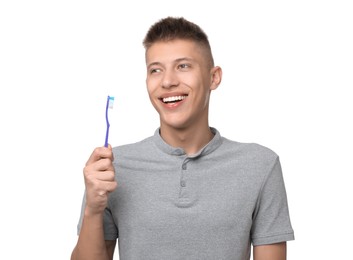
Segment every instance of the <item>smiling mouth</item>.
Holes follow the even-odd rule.
[[[173,96],[164,98],[160,98],[161,101],[166,104],[172,103],[176,103],[181,101],[183,100],[188,96],[186,95],[183,95],[179,96]]]

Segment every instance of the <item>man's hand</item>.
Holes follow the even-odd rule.
[[[117,183],[115,180],[115,172],[114,167],[112,163],[114,159],[112,151],[110,144],[108,148],[104,147],[99,147],[94,150],[87,162],[83,170],[86,189],[86,203],[85,214],[91,215],[102,214],[107,205],[108,198],[108,194],[113,191],[117,187]]]

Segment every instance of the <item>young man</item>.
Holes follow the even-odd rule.
[[[144,40],[146,55],[147,77],[146,81],[150,100],[160,116],[160,126],[152,136],[138,143],[112,148],[96,148],[89,159],[84,170],[86,190],[79,227],[79,238],[71,259],[112,259],[117,238],[119,242],[119,254],[121,260],[149,259],[158,260],[188,259],[249,260],[252,243],[254,260],[286,260],[286,241],[294,239],[288,211],[286,193],[279,160],[275,153],[260,145],[235,142],[222,137],[216,129],[209,126],[208,117],[210,93],[221,84],[222,69],[214,64],[210,47],[206,34],[196,25],[182,18],[173,18],[169,17],[159,21],[150,28]]]

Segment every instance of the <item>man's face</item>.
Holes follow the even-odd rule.
[[[156,42],[146,52],[147,77],[146,81],[149,96],[152,103],[160,116],[161,126],[167,126],[179,129],[190,127],[196,124],[208,123],[208,108],[210,91],[218,86],[213,80],[213,73],[215,68],[210,67],[207,53],[204,49],[193,42],[188,40],[174,40],[165,42]]]

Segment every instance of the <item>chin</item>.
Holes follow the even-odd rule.
[[[187,124],[188,125],[185,121],[178,121],[172,120],[174,121],[170,120],[167,121],[163,120],[165,121],[161,121],[161,126],[166,126],[164,127],[171,128],[181,130],[187,128]]]

